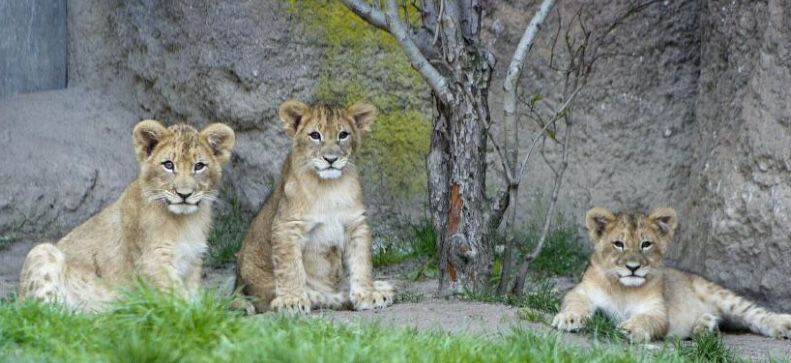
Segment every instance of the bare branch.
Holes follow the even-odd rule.
[[[539,29],[554,5],[555,0],[544,0],[539,9],[527,26],[511,60],[504,83],[503,126],[510,133],[506,137],[506,146],[509,151],[508,159],[491,137],[503,162],[508,181],[502,190],[498,194],[494,206],[493,215],[500,220],[510,204],[512,209],[506,224],[506,237],[503,262],[503,268],[501,272],[501,279],[497,292],[503,294],[507,288],[508,280],[511,268],[513,237],[513,226],[516,216],[515,207],[519,183],[519,179],[515,179],[518,154],[519,135],[516,114],[517,92],[525,59],[533,44]],[[464,11],[470,12],[476,10],[472,7],[479,5],[470,3],[470,7],[465,7]],[[479,26],[476,24],[468,24],[468,26]]]
[[[389,30],[399,43],[410,61],[411,65],[419,72],[437,95],[440,100],[444,103],[451,103],[454,98],[450,90],[446,79],[429,62],[411,38],[405,26],[399,19],[395,0],[387,0],[388,6],[385,12],[385,19]],[[352,0],[343,0],[347,2]]]
[[[568,146],[571,141],[571,135],[572,123],[567,121],[564,140],[562,148],[562,161],[559,169],[555,174],[555,178],[551,197],[540,236],[537,244],[531,253],[524,257],[523,261],[519,268],[514,285],[513,293],[519,295],[523,293],[526,280],[526,276],[531,263],[538,255],[542,250],[547,238],[557,202],[559,192],[562,182],[563,176],[568,166]]]
[[[444,0],[438,0],[440,1],[439,10],[436,18],[434,21],[434,38],[432,44],[436,44],[438,42],[441,30],[440,27],[442,23],[441,18],[443,16],[444,10]]]
[[[541,5],[538,12],[534,16],[528,25],[515,51],[510,63],[504,85],[504,103],[503,107],[505,124],[515,123],[516,113],[516,106],[518,82],[520,78],[525,59],[532,46],[540,26],[547,16],[556,0],[544,0]]]
[[[554,114],[552,121],[545,123],[545,124],[531,144],[520,166],[519,171],[516,175],[517,179],[517,183],[520,183],[526,170],[527,163],[535,146],[542,136],[547,130],[558,118],[563,116],[584,85],[585,84],[580,84],[573,92],[566,101]]]
[[[362,0],[342,0],[347,7],[357,15],[365,20],[370,24],[380,29],[388,31],[385,15],[383,12]]]

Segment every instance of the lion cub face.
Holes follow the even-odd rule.
[[[625,286],[640,286],[654,277],[661,267],[663,255],[674,234],[677,224],[676,212],[670,208],[659,208],[652,211],[647,215],[640,213],[614,213],[607,209],[596,207],[587,212],[586,219],[586,225],[591,240],[595,245],[595,250],[590,262],[603,270],[608,277]]]
[[[279,115],[286,131],[292,139],[292,162],[297,165],[316,173],[320,179],[336,179],[342,176],[347,167],[353,164],[353,159],[359,146],[362,133],[367,132],[376,115],[376,110],[374,106],[364,103],[357,103],[347,108],[322,104],[310,106],[296,100],[290,100],[283,103],[279,108]]]
[[[136,153],[141,166],[141,170],[139,179],[144,197],[150,201],[164,203],[170,212],[176,214],[190,214],[196,212],[202,203],[210,203],[217,198],[221,177],[222,167],[229,159],[235,140],[234,132],[225,124],[212,124],[200,132],[188,125],[180,124],[166,128],[157,121],[151,120],[143,120],[133,130],[133,140]]]

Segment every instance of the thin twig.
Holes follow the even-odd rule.
[[[439,39],[440,29],[442,22],[442,17],[444,10],[444,0],[440,0],[440,3],[438,15],[437,15],[435,31],[433,42],[432,44],[436,45]]]
[[[523,260],[522,264],[520,265],[513,289],[513,294],[521,295],[524,291],[526,276],[532,261],[539,255],[542,250],[547,238],[551,224],[552,219],[557,202],[559,192],[562,182],[563,176],[568,166],[568,145],[571,141],[570,139],[572,126],[572,122],[566,122],[566,127],[564,140],[562,150],[562,160],[560,169],[555,173],[555,177],[552,194],[545,218],[540,237],[537,244],[531,252]]]
[[[388,7],[385,13],[385,20],[390,33],[394,36],[401,46],[405,53],[411,64],[423,77],[442,102],[447,104],[452,103],[454,97],[449,88],[447,80],[430,63],[421,52],[409,35],[404,25],[399,19],[395,0],[387,0]],[[346,1],[354,1],[352,0],[343,0]]]

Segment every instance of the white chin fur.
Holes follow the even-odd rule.
[[[622,285],[627,286],[638,286],[642,285],[645,281],[645,278],[634,276],[628,276],[624,277],[620,277],[619,280]]]
[[[168,204],[168,209],[171,213],[176,214],[191,214],[197,211],[199,206],[195,205],[185,204],[170,204],[169,206]]]
[[[340,170],[334,169],[324,169],[326,170],[321,170],[317,171],[318,174],[320,178],[325,179],[334,179],[339,178],[342,174]]]

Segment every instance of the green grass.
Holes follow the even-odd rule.
[[[217,208],[215,212],[213,225],[208,240],[209,249],[206,259],[206,265],[210,267],[218,267],[234,259],[234,254],[238,251],[244,238],[251,217],[242,209],[236,196],[229,188],[225,188],[221,194],[223,199],[228,202],[226,208]]]
[[[401,303],[419,303],[424,300],[425,296],[424,294],[415,291],[409,290],[404,290],[402,291],[398,291],[395,296],[394,300],[396,304]]]
[[[175,362],[179,361],[200,362],[228,361],[241,362],[259,361],[288,362],[486,362],[490,361],[517,362],[638,362],[655,360],[682,362],[682,356],[669,350],[653,353],[639,352],[628,346],[595,345],[590,348],[575,347],[562,342],[556,334],[538,334],[517,329],[510,334],[486,337],[402,328],[388,328],[369,324],[340,325],[321,318],[306,318],[269,314],[247,318],[226,309],[228,299],[205,293],[190,303],[144,287],[139,287],[127,294],[106,313],[87,315],[33,302],[20,303],[15,301],[0,304],[0,356],[5,361],[20,361]]]
[[[416,225],[412,225],[408,226],[410,238],[398,238],[376,250],[372,258],[374,267],[383,267],[401,263],[407,260],[417,258],[424,258],[430,261],[438,262],[438,255],[436,249],[436,239],[433,227],[429,221]]]
[[[578,276],[583,272],[588,260],[588,254],[584,245],[584,241],[580,241],[575,225],[559,215],[555,220],[554,227],[550,229],[542,251],[530,264],[530,275],[540,278],[554,276]],[[527,225],[519,235],[524,242],[521,246],[520,253],[524,256],[532,251],[540,235],[540,224],[532,223]]]
[[[598,310],[592,317],[588,319],[584,327],[581,332],[582,333],[592,337],[597,340],[620,342],[626,342],[627,340],[626,336],[617,328],[616,324],[603,313]]]
[[[737,357],[724,343],[721,336],[713,332],[695,335],[692,338],[692,344],[685,344],[677,340],[675,342],[675,349],[682,357],[691,362],[704,362],[719,363],[742,362],[747,361]]]
[[[527,308],[550,314],[554,314],[559,311],[560,303],[560,299],[557,293],[553,290],[553,286],[548,280],[540,283],[532,290],[520,296],[512,295],[498,295],[494,290],[478,291],[465,291],[462,297],[467,300],[507,304],[521,308]]]

